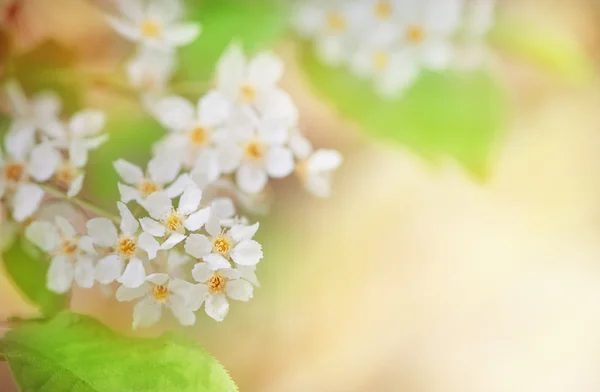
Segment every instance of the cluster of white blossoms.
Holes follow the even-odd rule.
[[[265,199],[269,179],[281,179],[296,172],[307,190],[321,198],[330,195],[332,175],[342,162],[341,154],[335,150],[316,149],[299,133],[297,109],[289,95],[278,86],[284,70],[283,62],[273,52],[261,52],[248,60],[239,44],[233,43],[218,62],[213,87],[195,103],[168,93],[168,79],[162,71],[173,68],[173,49],[189,42],[199,34],[199,26],[177,22],[182,14],[178,2],[161,0],[140,1],[122,0],[119,7],[123,17],[109,17],[110,25],[125,38],[139,43],[139,56],[127,65],[133,80],[145,83],[139,71],[155,67],[161,70],[160,89],[153,89],[151,98],[144,100],[145,107],[166,129],[166,134],[153,148],[153,155],[144,169],[122,158],[112,163],[121,180],[117,185],[121,197],[117,204],[119,217],[96,215],[78,230],[62,216],[52,220],[34,220],[25,228],[25,237],[51,256],[47,287],[59,293],[67,293],[75,285],[84,288],[115,288],[118,301],[136,301],[133,312],[133,328],[150,326],[160,319],[163,308],[167,308],[183,325],[194,325],[197,311],[203,307],[207,315],[221,322],[229,312],[229,300],[249,301],[258,282],[255,269],[263,256],[262,246],[253,239],[260,225],[238,214],[238,209],[255,212]],[[51,177],[49,159],[55,159],[53,151],[67,150],[69,159],[58,162],[77,173],[87,158],[87,149],[98,147],[104,139],[94,136],[103,123],[97,112],[84,111],[74,116],[65,127],[53,119],[55,108],[45,108],[29,122],[7,136],[7,151],[27,157],[28,149],[22,145],[29,128],[40,127],[46,136],[36,148],[43,151],[33,156],[25,184],[32,177],[41,182]],[[75,195],[82,185],[74,173],[68,189],[69,196]],[[162,60],[146,62],[143,56]]]
[[[391,99],[399,96],[413,84],[423,69],[441,71],[455,64],[471,68],[482,63],[484,50],[483,41],[493,22],[495,0],[348,0],[330,1],[302,0],[293,12],[292,25],[301,37],[313,41],[318,58],[330,66],[346,66],[358,77],[372,80],[376,91],[381,97]]]

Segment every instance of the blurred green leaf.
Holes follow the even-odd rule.
[[[416,83],[400,99],[389,101],[379,98],[370,83],[357,78],[345,69],[328,67],[317,60],[309,46],[303,44],[300,58],[306,74],[318,92],[336,108],[342,116],[358,123],[369,135],[399,142],[427,158],[435,160],[442,156],[452,156],[477,175],[485,175],[489,153],[495,141],[504,116],[505,106],[504,95],[492,76],[482,71],[474,73],[463,73],[452,71],[441,73],[423,72]]]
[[[7,359],[13,374],[22,391],[64,391],[97,392],[132,391],[159,392],[173,391],[182,392],[235,392],[237,388],[224,368],[197,343],[175,334],[167,334],[157,339],[143,339],[120,336],[90,317],[65,312],[48,322],[27,324],[8,332],[0,342],[0,351]]]
[[[188,8],[191,19],[198,21],[202,24],[202,34],[196,41],[180,50],[180,78],[184,80],[201,81],[207,81],[212,78],[216,62],[232,40],[237,40],[243,44],[246,50],[253,51],[270,43],[285,33],[287,26],[286,8],[276,1],[268,0],[206,0],[202,1],[188,0]]]
[[[15,285],[25,296],[39,307],[41,312],[46,316],[52,316],[64,309],[67,305],[67,300],[66,296],[57,294],[47,289],[46,282],[47,273],[49,266],[49,262],[39,251],[29,250],[25,251],[24,247],[30,245],[23,239],[18,239],[13,242],[11,247],[2,254],[2,258],[4,262],[4,268]]]

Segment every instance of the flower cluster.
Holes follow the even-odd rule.
[[[376,91],[382,98],[394,98],[400,96],[418,77],[422,68],[438,71],[448,68],[455,61],[472,67],[482,61],[483,47],[482,42],[493,21],[494,0],[354,0],[329,2],[309,0],[302,1],[293,14],[292,24],[300,36],[314,41],[316,52],[320,60],[331,66],[346,66],[358,77],[372,80]],[[459,55],[470,59],[456,59]]]
[[[262,52],[248,59],[238,43],[231,44],[218,63],[214,84],[195,104],[180,96],[169,94],[168,77],[175,65],[174,48],[191,42],[199,33],[198,25],[177,22],[183,14],[176,1],[152,0],[145,2],[127,0],[118,3],[123,17],[109,17],[109,24],[125,38],[138,43],[137,56],[126,66],[134,88],[146,86],[151,75],[153,89],[141,91],[145,108],[166,128],[166,134],[153,148],[152,157],[144,168],[120,158],[112,164],[120,177],[118,209],[119,216],[98,213],[78,230],[61,216],[50,220],[36,219],[25,228],[25,236],[51,257],[47,285],[52,290],[63,294],[76,285],[82,288],[115,288],[118,301],[136,301],[133,312],[133,328],[144,327],[158,322],[165,307],[184,325],[194,325],[197,311],[202,307],[210,318],[222,322],[229,310],[229,300],[249,301],[258,282],[255,269],[263,256],[262,246],[253,239],[260,225],[237,213],[240,208],[255,213],[266,204],[269,179],[281,179],[296,172],[307,190],[321,198],[331,194],[331,177],[342,161],[341,153],[333,150],[317,149],[299,132],[297,109],[290,96],[278,86],[284,70],[283,62],[273,52]],[[77,113],[66,125],[56,119],[56,105],[36,104],[27,113],[35,113],[19,126],[19,116],[6,140],[8,152],[19,154],[29,152],[24,144],[30,128],[39,128],[45,136],[34,150],[30,172],[36,181],[44,181],[54,175],[73,197],[82,186],[76,175],[87,158],[87,150],[98,147],[106,139],[95,136],[104,121],[98,112],[87,110]],[[74,168],[70,182],[47,162],[61,158],[61,166]]]

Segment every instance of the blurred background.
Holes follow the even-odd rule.
[[[484,169],[473,170],[451,155],[436,154],[435,158],[393,136],[377,137],[330,102],[315,83],[314,68],[306,66],[304,46],[285,28],[287,15],[259,2],[227,0],[228,9],[191,2],[190,17],[203,21],[204,31],[197,44],[183,50],[177,80],[201,81],[229,40],[242,35],[251,49],[269,46],[284,58],[287,66],[283,84],[299,106],[301,129],[317,146],[342,150],[345,160],[335,182],[333,198],[323,200],[312,198],[292,179],[275,183],[276,201],[268,217],[261,217],[260,240],[266,255],[257,272],[262,284],[249,304],[234,303],[227,319],[221,324],[202,316],[194,327],[183,329],[170,319],[138,335],[153,336],[172,328],[198,340],[227,368],[242,391],[271,392],[515,392],[600,392],[600,87],[597,83],[600,35],[600,3],[594,0],[498,0],[497,25],[490,35],[491,62],[484,72],[494,82],[478,96],[465,99],[469,106],[455,126],[472,121],[498,128],[485,154]],[[67,112],[83,107],[101,107],[109,113],[110,142],[93,154],[83,196],[113,210],[119,193],[110,163],[119,156],[140,164],[148,160],[151,144],[162,135],[161,127],[142,113],[138,103],[113,78],[133,48],[109,29],[102,15],[112,9],[111,0],[0,0],[2,31],[0,35],[0,77],[16,76],[29,92],[52,86],[65,96]],[[120,332],[131,334],[131,304],[121,303],[96,291],[75,290],[71,309],[97,317]],[[36,307],[16,290],[7,276],[0,271],[0,319],[36,316]],[[0,362],[0,391],[16,391],[6,365]],[[440,114],[426,106],[417,109],[428,117],[445,118],[443,101]],[[453,86],[469,85],[477,75],[461,74]],[[464,95],[450,90],[448,108]],[[185,93],[193,98],[201,94],[192,88]],[[448,136],[462,131],[448,128]]]

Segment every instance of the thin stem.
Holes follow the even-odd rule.
[[[40,184],[40,185],[44,190],[45,192],[53,197],[69,201],[76,205],[80,208],[86,211],[90,212],[96,216],[103,217],[107,218],[116,223],[120,223],[120,217],[114,214],[112,214],[93,204],[88,201],[82,199],[77,197],[69,198],[66,194],[59,190],[48,185]]]

